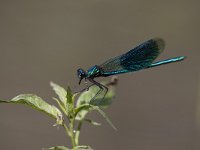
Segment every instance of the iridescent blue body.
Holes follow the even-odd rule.
[[[80,80],[79,83],[80,84],[83,78],[87,79],[98,86],[99,86],[101,90],[104,86],[105,89],[106,87],[95,81],[94,82],[94,78],[99,77],[104,77],[112,75],[127,73],[137,71],[143,69],[154,67],[183,60],[186,56],[180,56],[173,58],[156,62],[153,62],[164,49],[165,45],[164,41],[160,38],[154,38],[147,41],[132,49],[126,53],[116,57],[110,59],[103,63],[99,65],[96,65],[90,68],[86,71],[82,70],[81,68],[77,70],[77,73]]]

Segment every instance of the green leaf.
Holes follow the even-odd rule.
[[[68,85],[67,92],[67,103],[70,103],[71,105],[72,101],[72,96],[73,98],[72,92],[69,86]]]
[[[41,98],[35,95],[31,94],[22,94],[20,95],[19,95],[15,97],[9,101],[0,100],[0,103],[8,103],[19,104],[23,104],[27,106],[29,106],[37,110],[47,114],[48,115],[53,118],[57,120],[57,124],[62,124],[63,122],[63,116],[59,109],[53,105],[51,105],[46,102]]]
[[[74,104],[73,97],[70,87],[68,87],[67,90],[67,109],[68,113],[70,116],[71,117],[75,116],[74,115]]]
[[[79,145],[81,146],[76,146],[75,148],[71,149],[68,148],[63,146],[59,146],[48,148],[44,148],[41,150],[94,150],[89,146]]]
[[[50,82],[50,84],[55,92],[58,96],[60,100],[61,101],[63,106],[65,107],[63,108],[66,108],[67,98],[66,99],[67,94],[66,90],[64,88],[57,84],[53,82]]]
[[[109,118],[100,108],[101,107],[90,105],[93,109],[97,110],[104,118],[108,123],[114,130],[118,130],[117,129],[114,125]]]
[[[103,112],[99,106],[94,106],[90,104],[86,104],[81,106],[80,105],[79,109],[76,110],[77,112],[76,120],[80,120],[78,121],[84,120],[85,116],[88,112],[92,110],[96,110],[101,114],[111,127],[115,130],[117,130],[117,129],[106,114]]]
[[[66,110],[59,100],[57,98],[53,97],[53,98],[57,103],[60,108],[63,112],[65,114],[68,116],[68,114]]]
[[[96,122],[90,119],[85,119],[83,120],[95,126],[100,126],[102,124],[97,122]]]
[[[75,109],[75,114],[76,118],[74,119],[79,120],[83,120],[86,115],[89,111],[91,107],[90,106],[89,104],[85,104],[83,105],[82,105]]]
[[[79,145],[81,146],[77,146],[72,150],[94,150],[89,146]]]
[[[41,149],[43,150],[71,150],[69,148],[62,146],[57,146],[56,147],[46,148]]]

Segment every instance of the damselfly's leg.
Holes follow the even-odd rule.
[[[104,94],[102,99],[98,102],[99,105],[104,98],[108,91],[108,88],[105,86],[94,80],[90,78],[87,79],[95,85],[99,87],[99,90],[95,95],[90,101],[90,103],[91,103],[96,99],[99,94],[103,92],[104,88],[106,90]]]
[[[97,104],[101,104],[101,103],[105,97],[108,91],[108,89],[105,85],[104,88],[105,92],[103,91],[100,93],[104,92],[103,96],[97,103]]]
[[[74,92],[77,93],[81,93],[85,91],[88,91],[90,87],[94,85],[94,83],[90,84],[92,85],[86,86],[87,87],[81,90],[82,91]]]

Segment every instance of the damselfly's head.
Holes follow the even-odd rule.
[[[80,84],[82,79],[85,78],[86,78],[86,73],[83,69],[79,68],[77,71],[77,75],[79,79],[79,84]]]

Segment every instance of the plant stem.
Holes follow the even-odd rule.
[[[80,132],[82,125],[82,120],[81,120],[78,125],[77,130],[75,136],[75,141],[77,145],[79,144],[79,140]]]
[[[72,146],[72,148],[76,147],[75,138],[73,130],[74,127],[71,125],[71,121],[70,123],[70,130],[65,123],[64,125],[63,123],[63,126],[67,134],[70,138]]]
[[[70,137],[73,149],[74,148],[78,145],[77,144],[75,139],[74,126],[75,118],[72,118],[70,121]]]

